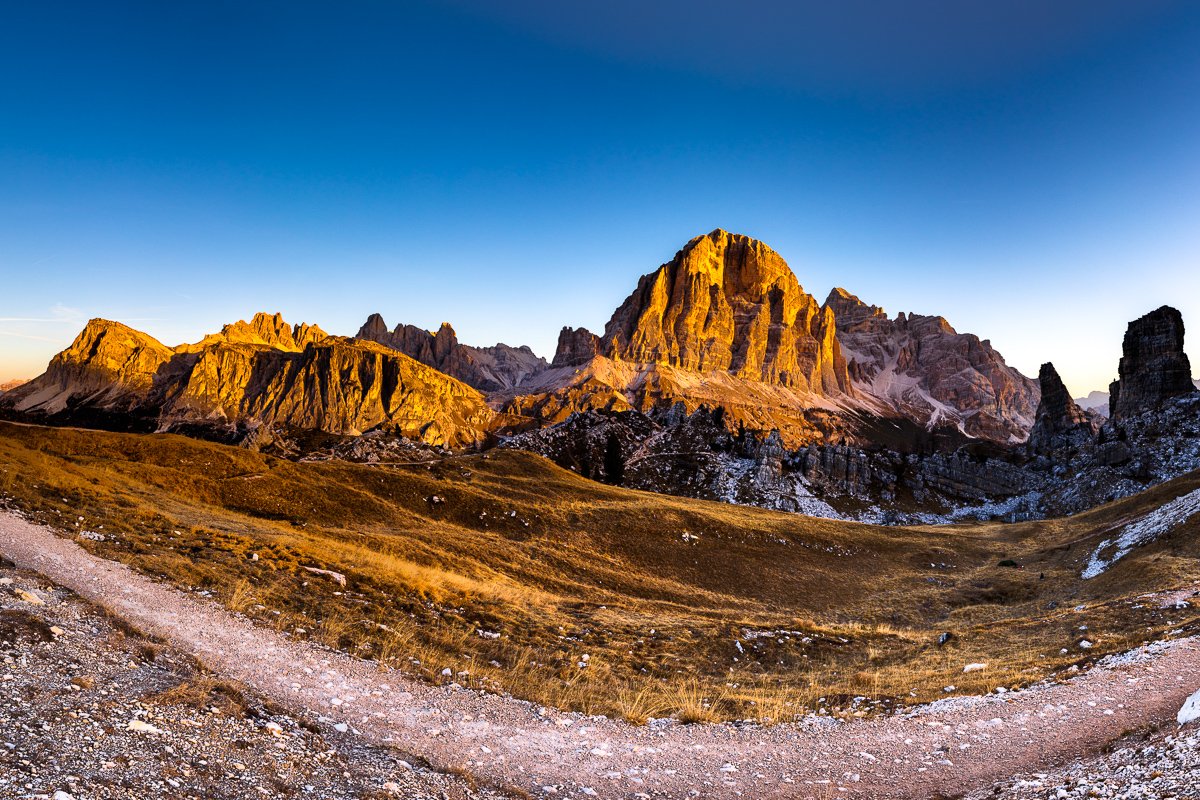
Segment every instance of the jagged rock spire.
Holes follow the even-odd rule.
[[[1171,398],[1196,392],[1196,388],[1192,382],[1190,362],[1184,351],[1184,323],[1179,311],[1169,306],[1163,306],[1129,323],[1123,342],[1123,354],[1119,364],[1119,378],[1110,385],[1110,419],[1117,420],[1159,408]]]

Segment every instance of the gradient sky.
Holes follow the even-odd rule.
[[[400,3],[213,2],[37,3],[0,5],[0,378],[34,376],[92,315],[120,319],[174,345],[264,309],[351,335],[370,312],[431,328],[449,319],[467,344],[525,343],[549,357],[562,324],[600,328],[642,274],[659,266],[692,236],[720,227],[761,238],[781,253],[819,300],[836,284],[888,309],[945,315],[957,328],[988,338],[1027,375],[1052,359],[1076,395],[1113,379],[1125,322],[1163,303],[1175,304],[1200,333],[1200,4],[1192,2],[897,1],[817,3],[612,0]]]

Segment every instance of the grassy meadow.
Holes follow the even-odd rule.
[[[505,450],[450,458],[432,464],[375,466],[336,462],[298,463],[179,436],[124,434],[0,423],[0,503],[23,510],[95,552],[193,592],[203,592],[256,621],[298,639],[313,640],[434,683],[454,682],[558,707],[628,718],[674,717],[689,722],[746,719],[778,723],[812,711],[842,716],[1034,682],[1154,639],[1196,632],[1199,616],[1192,606],[1176,608],[1154,592],[1200,589],[1195,519],[1088,582],[1078,576],[1095,544],[1126,522],[1200,485],[1197,473],[1076,517],[1042,522],[915,528],[883,528],[626,490],[593,483],[531,454]],[[312,569],[344,574],[346,586]],[[962,673],[971,662],[986,662],[987,669]]]

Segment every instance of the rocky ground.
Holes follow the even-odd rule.
[[[500,798],[499,794],[474,788],[466,779],[425,769],[411,756],[385,747],[371,746],[320,717],[294,715],[239,684],[208,674],[197,661],[158,640],[150,639],[93,605],[29,572],[0,563],[0,797],[93,800],[159,797],[204,800],[292,797],[382,800],[386,798]]]
[[[467,778],[442,774],[417,766],[413,756],[364,743],[351,732],[330,728],[328,719],[293,715],[242,685],[208,674],[198,662],[161,641],[142,635],[117,618],[33,573],[0,561],[0,698],[0,796],[16,798],[95,799],[165,796],[176,798],[243,798],[307,796],[319,798],[499,798],[504,795],[474,787]],[[1200,785],[1200,725],[1132,733],[1100,756],[1073,761],[1052,771],[1020,774],[966,799],[1032,800],[1070,798],[1194,798]]]
[[[1102,757],[1078,760],[1054,771],[1019,775],[989,790],[971,794],[968,800],[995,798],[999,800],[1064,800],[1068,798],[1111,798],[1115,800],[1183,800],[1200,797],[1200,727],[1192,725],[1178,731],[1167,730],[1130,736]]]
[[[1126,732],[1167,725],[1200,679],[1200,642],[1190,639],[1154,644],[1105,660],[1073,679],[979,697],[953,697],[900,714],[846,724],[817,719],[800,725],[630,725],[616,720],[565,713],[455,687],[431,687],[326,649],[284,640],[278,634],[84,552],[68,540],[8,515],[0,517],[0,547],[15,561],[70,586],[208,663],[215,671],[255,687],[231,691],[171,689],[197,680],[198,669],[163,645],[133,635],[32,573],[8,573],[2,601],[13,626],[4,691],[15,700],[0,720],[7,751],[0,763],[0,791],[27,798],[63,792],[79,798],[167,796],[241,798],[304,792],[321,797],[476,797],[464,782],[404,765],[416,763],[388,746],[396,742],[438,764],[537,796],[633,798],[670,797],[951,797],[1002,781],[1002,793],[1014,774],[1045,769],[1102,749]],[[1145,775],[1181,757],[1173,751],[1145,753]],[[265,697],[291,710],[290,715],[259,698]]]

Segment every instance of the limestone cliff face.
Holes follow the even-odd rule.
[[[1177,397],[1194,393],[1196,389],[1192,381],[1190,361],[1184,351],[1184,325],[1180,311],[1168,306],[1164,306],[1129,323],[1123,342],[1123,353],[1119,363],[1119,379],[1110,385],[1110,419],[1118,420],[1161,408],[1165,402]]]
[[[599,349],[602,355],[625,361],[666,365],[697,372],[724,371],[740,377],[826,396],[853,392],[836,336],[833,314],[804,291],[784,260],[762,242],[718,229],[690,241],[670,262],[642,278],[633,294],[618,308],[607,325]]]
[[[834,289],[826,300],[825,308],[833,314],[849,374],[860,397],[872,398],[906,417],[927,424],[945,423],[959,426],[969,435],[1001,442],[1024,441],[1033,423],[1040,394],[1039,385],[1008,365],[988,341],[969,334],[959,334],[943,317],[899,314],[895,319],[889,318],[882,308],[867,304],[843,289]]]
[[[179,419],[216,415],[231,421],[251,419],[292,428],[353,435],[379,428],[432,444],[456,446],[481,442],[494,416],[476,391],[389,348],[339,337],[328,337],[298,353],[241,346],[214,347],[203,352],[167,410],[168,418]]]
[[[380,314],[372,314],[360,329],[355,338],[375,342],[399,351],[425,364],[454,377],[475,388],[485,392],[511,390],[519,387],[546,369],[547,362],[533,353],[527,346],[515,347],[503,344],[480,348],[461,344],[449,323],[443,323],[437,332],[430,332],[415,326],[402,324],[390,331]]]
[[[160,431],[180,426],[246,431],[262,424],[353,435],[372,429],[390,430],[433,445],[464,446],[483,442],[497,419],[478,391],[391,348],[364,341],[328,336],[313,326],[288,326],[276,317],[259,315],[251,322],[232,325],[194,345],[170,348],[119,323],[93,319],[70,347],[55,357],[45,375],[2,397],[5,408],[50,417],[66,414],[125,414],[155,420]]]

